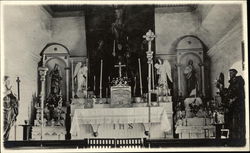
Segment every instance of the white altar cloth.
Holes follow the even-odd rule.
[[[135,107],[133,108],[104,108],[82,109],[75,109],[75,110],[71,125],[71,133],[72,135],[76,135],[81,132],[80,131],[80,125],[85,124],[95,125],[106,124],[121,124],[134,123],[138,123],[147,124],[149,121],[149,107]],[[151,114],[150,117],[151,123],[160,123],[160,130],[165,131],[169,131],[171,128],[171,124],[169,121],[165,107],[151,107],[150,110]]]

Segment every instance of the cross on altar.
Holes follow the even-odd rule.
[[[118,67],[119,69],[119,76],[121,79],[121,73],[122,67],[125,67],[127,65],[122,65],[120,61],[117,66],[116,64],[115,67]]]
[[[148,42],[148,51],[151,51],[151,43],[154,39],[156,36],[150,29],[146,34],[147,35],[143,35],[143,39],[144,37]]]

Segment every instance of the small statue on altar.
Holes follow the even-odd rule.
[[[62,78],[61,72],[60,68],[58,64],[55,64],[53,71],[52,69],[49,75],[51,76],[51,91],[55,92],[56,91],[58,93],[60,93],[61,90],[60,85]]]
[[[76,94],[79,98],[80,97],[84,94],[84,91],[88,88],[86,87],[87,83],[87,77],[88,69],[86,64],[85,63],[83,64],[82,62],[78,62],[75,68],[74,75],[74,80],[77,85],[77,90]]]
[[[4,83],[5,89],[3,93],[3,98],[4,118],[4,124],[3,133],[5,142],[9,137],[9,133],[11,129],[11,128],[16,120],[16,118],[18,114],[18,100],[14,94],[12,92],[11,87],[12,87],[10,83],[9,76],[5,76],[4,79]]]
[[[197,79],[195,73],[196,75],[196,71],[193,65],[193,60],[189,60],[188,63],[189,64],[185,67],[184,72],[184,74],[186,78],[186,87],[187,95],[190,95],[191,91],[197,87]]]
[[[158,86],[162,87],[165,91],[166,90],[168,95],[170,95],[170,90],[168,84],[168,79],[171,83],[172,82],[171,67],[171,66],[168,60],[166,60],[158,59],[156,64],[154,65],[157,70],[157,74],[159,75],[158,84]]]

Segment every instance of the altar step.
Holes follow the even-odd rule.
[[[247,144],[245,139],[143,139],[143,143],[142,148],[163,148],[184,147],[225,147],[223,146],[231,147],[229,146],[236,147],[243,147]],[[84,139],[80,140],[46,140],[40,141],[42,140],[22,141],[7,141],[3,142],[3,146],[8,149],[63,149],[68,148],[66,149],[72,148],[70,149],[85,148],[90,148],[91,145],[88,144],[89,140],[90,139]],[[103,148],[105,147],[99,146],[99,148]],[[115,148],[114,145],[111,148]],[[110,148],[109,145],[107,148]]]

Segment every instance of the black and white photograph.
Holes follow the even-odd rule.
[[[68,1],[1,1],[1,102],[1,152],[122,152],[181,151],[249,151],[248,43],[247,26],[247,2],[243,0],[227,1],[126,1]]]

